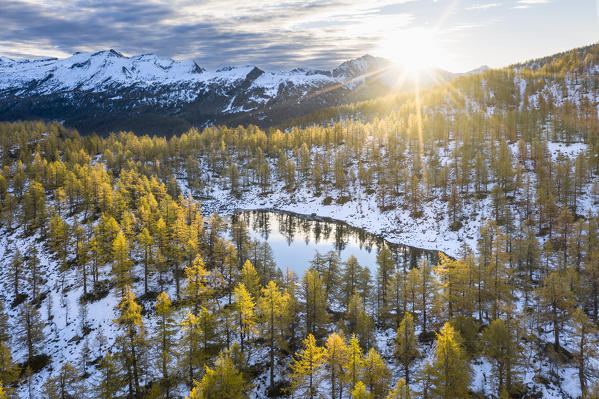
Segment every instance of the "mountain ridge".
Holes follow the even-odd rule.
[[[27,119],[58,120],[85,133],[97,132],[102,134],[114,130],[132,130],[139,133],[162,134],[166,135],[181,132],[193,126],[200,127],[216,124],[256,124],[264,127],[271,126],[287,118],[304,114],[324,107],[373,98],[397,89],[396,76],[400,74],[397,66],[385,59],[368,55],[346,61],[331,70],[298,68],[287,71],[266,71],[255,65],[221,67],[217,69],[206,69],[193,60],[178,61],[153,54],[141,54],[128,57],[113,49],[95,52],[78,52],[67,58],[48,58],[37,60],[13,60],[6,57],[0,58],[0,119],[10,120]],[[444,72],[439,79],[449,79],[454,75]]]

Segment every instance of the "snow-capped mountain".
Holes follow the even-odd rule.
[[[393,80],[388,77],[398,72],[388,60],[367,55],[343,63],[332,70],[318,70],[302,68],[279,72],[267,72],[255,66],[227,67],[209,71],[194,61],[178,61],[149,54],[127,57],[112,49],[93,53],[77,53],[64,59],[14,60],[0,56],[0,119],[5,120],[42,118],[61,121],[82,131],[103,133],[113,130],[133,130],[140,133],[175,133],[193,126],[224,123],[233,125],[251,123],[267,126],[325,107],[371,98],[395,89]]]

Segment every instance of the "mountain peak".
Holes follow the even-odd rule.
[[[96,52],[91,55],[92,57],[101,55],[104,56],[110,57],[127,58],[121,53],[113,49],[107,49],[109,50],[104,50]]]
[[[471,75],[481,73],[491,69],[488,65],[483,65],[475,69],[469,71],[464,74]]]
[[[343,62],[337,68],[333,69],[333,76],[335,77],[342,76],[352,78],[366,73],[375,71],[390,64],[391,62],[383,58],[372,56],[368,54],[363,55],[363,56]]]

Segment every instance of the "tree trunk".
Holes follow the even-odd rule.
[[[274,305],[271,300],[271,309],[270,332],[270,382],[271,392],[275,391],[274,390]]]
[[[135,387],[135,397],[138,398],[140,397],[139,386],[139,380],[137,364],[137,360],[135,350],[135,341],[134,332],[130,330],[131,355],[132,358],[131,358],[133,370],[133,374]]]

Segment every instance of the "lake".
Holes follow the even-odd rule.
[[[242,219],[245,223],[252,238],[266,241],[272,249],[274,261],[284,271],[288,268],[293,271],[299,276],[303,275],[304,270],[308,268],[317,251],[323,254],[331,250],[336,250],[344,262],[351,254],[356,257],[360,265],[369,267],[374,277],[377,269],[376,258],[379,250],[385,245],[391,250],[399,267],[411,268],[416,266],[420,259],[425,258],[429,259],[433,265],[437,258],[437,252],[389,242],[379,236],[351,226],[346,223],[328,218],[321,218],[315,215],[303,215],[286,212],[270,210],[252,210],[250,211],[239,211],[232,216],[232,220]]]

